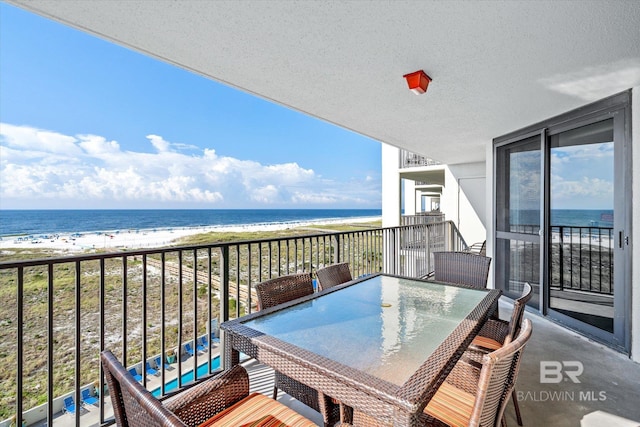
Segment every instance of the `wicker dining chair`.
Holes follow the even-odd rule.
[[[157,399],[128,372],[110,351],[103,351],[100,355],[110,393],[116,424],[121,427],[177,427],[190,426],[235,427],[239,425],[266,426],[272,425],[274,419],[287,421],[281,425],[296,427],[313,427],[314,423],[277,401],[258,393],[249,394],[249,378],[245,369],[239,364],[231,369],[183,391],[177,393],[162,402]]]
[[[514,301],[512,314],[509,322],[502,320],[491,319],[487,321],[470,345],[467,355],[471,352],[477,352],[481,354],[485,354],[498,349],[512,341],[518,334],[521,328],[526,303],[532,298],[532,286],[525,282],[521,296]],[[512,400],[514,404],[518,425],[522,426],[523,424],[515,390],[515,387],[512,392]]]
[[[259,309],[266,309],[314,293],[313,284],[310,273],[288,275],[264,281],[255,285]],[[335,424],[339,418],[339,405],[328,396],[324,396],[321,403],[318,392],[314,389],[275,370],[273,398],[277,397],[278,388],[291,396],[322,414],[326,426]]]
[[[511,395],[519,370],[522,352],[531,336],[532,330],[531,322],[527,319],[523,323],[521,330],[516,339],[496,350],[483,356],[481,363],[477,364],[472,360],[461,359],[440,386],[425,408],[419,419],[419,426],[467,426],[474,427],[485,426],[497,427],[501,425],[505,407]],[[350,423],[344,423],[341,425],[359,427],[390,426],[390,423],[377,420],[370,416],[356,410]]]
[[[434,262],[433,280],[443,282],[458,284],[480,289],[485,289],[487,285],[487,281],[491,260],[492,258],[468,252],[450,252],[433,252]]]
[[[318,290],[320,291],[353,280],[349,267],[349,263],[339,263],[337,264],[333,264],[317,270],[316,274],[317,278]]]
[[[300,273],[287,275],[257,283],[255,288],[258,299],[258,309],[264,309],[269,308],[301,297],[309,295],[314,293],[313,285],[310,273]]]

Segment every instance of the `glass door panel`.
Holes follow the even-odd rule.
[[[541,199],[542,191],[541,182],[542,161],[541,148],[541,134],[536,134],[516,142],[496,148],[496,257],[495,270],[496,286],[509,297],[516,298],[520,295],[524,282],[530,282],[534,293],[531,305],[539,307],[540,277],[540,261]]]
[[[553,135],[549,138],[550,186],[549,263],[549,290],[547,298],[549,308],[570,317],[612,333],[614,325],[614,223],[614,119],[609,119]]]

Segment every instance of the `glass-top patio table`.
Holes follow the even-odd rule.
[[[500,295],[500,290],[478,290],[447,284],[387,275],[375,275],[339,286],[234,320],[225,322],[220,326],[225,335],[225,369],[239,362],[240,351],[279,371],[383,422],[401,426],[416,425],[417,418],[440,385],[486,320]]]

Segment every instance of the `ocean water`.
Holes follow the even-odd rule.
[[[222,226],[280,223],[296,223],[310,221],[381,216],[381,209],[234,209],[232,210],[0,210],[0,236],[37,235],[70,232],[92,232],[118,230],[144,230],[212,226]]]
[[[562,225],[567,226],[594,227],[613,227],[613,210],[559,210],[551,210],[551,225],[558,226]]]
[[[595,210],[557,209],[551,210],[551,226],[558,226],[589,227],[613,227],[613,210]],[[514,210],[510,212],[512,225],[539,225],[540,221],[540,211],[536,210]]]

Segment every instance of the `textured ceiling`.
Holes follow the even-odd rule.
[[[10,0],[14,4],[235,87],[387,143],[449,163],[480,161],[485,159],[487,142],[498,136],[640,84],[640,1],[485,1],[481,2],[319,1],[157,1],[70,0],[62,1]],[[422,68],[434,79],[425,95],[416,96],[408,90],[402,75]]]

